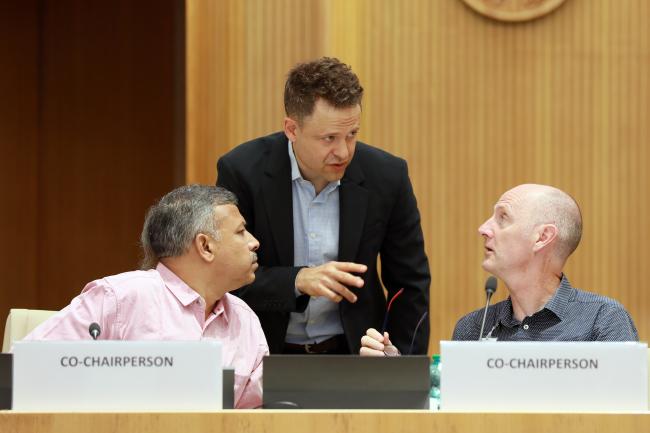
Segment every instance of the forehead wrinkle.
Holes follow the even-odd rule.
[[[516,209],[521,202],[521,197],[513,196],[512,194],[508,195],[503,195],[497,202],[494,207],[495,211],[499,209],[503,209],[512,212]]]
[[[336,126],[354,128],[358,127],[360,123],[358,118],[353,117],[348,120],[344,119],[339,122],[332,123]]]

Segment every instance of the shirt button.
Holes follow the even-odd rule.
[[[529,325],[528,324],[524,324],[523,326],[524,330],[528,330],[529,329]]]
[[[310,233],[309,235],[311,239],[315,239],[317,237],[316,233]]]

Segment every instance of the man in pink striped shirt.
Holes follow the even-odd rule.
[[[236,197],[224,188],[211,186],[191,185],[179,188],[167,194],[148,211],[141,237],[145,257],[142,270],[107,277],[90,282],[70,304],[27,336],[30,340],[68,340],[89,339],[88,328],[93,321],[101,325],[100,339],[117,340],[186,340],[215,339],[222,343],[223,366],[235,367],[235,387],[234,400],[236,408],[253,408],[262,404],[262,357],[268,354],[268,347],[257,316],[243,301],[228,293],[255,280],[259,242],[245,229],[245,222],[238,210]]]

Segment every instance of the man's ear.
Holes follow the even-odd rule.
[[[536,233],[537,238],[534,245],[534,251],[536,252],[540,251],[548,245],[552,243],[558,236],[558,229],[556,225],[552,224],[542,224],[536,229]]]
[[[212,239],[208,236],[202,233],[196,235],[193,243],[193,247],[201,258],[208,262],[214,261],[214,245]]]
[[[284,122],[284,132],[287,137],[291,142],[295,142],[296,140],[296,131],[298,127],[298,122],[293,119],[289,117],[285,117]]]

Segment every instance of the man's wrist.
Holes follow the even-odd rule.
[[[294,282],[294,292],[296,297],[298,297],[304,295],[304,293],[298,288],[298,284],[299,276],[302,271],[305,267],[303,266],[304,267],[299,267],[299,270],[296,275]]]

